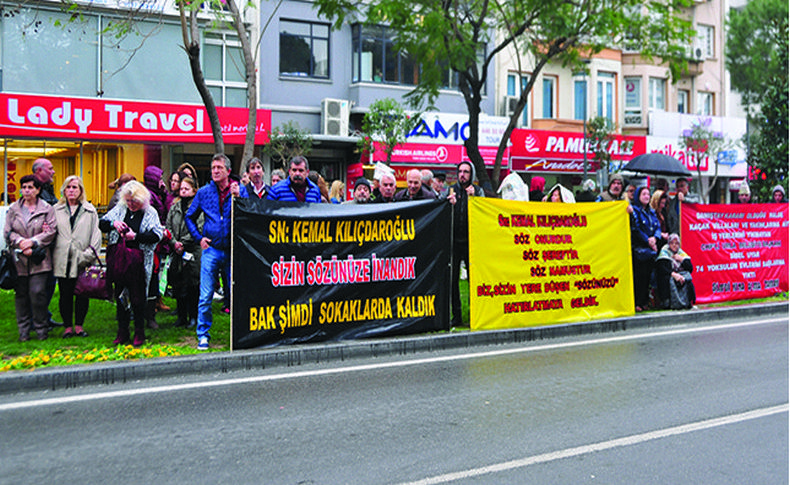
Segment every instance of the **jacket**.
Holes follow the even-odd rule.
[[[163,172],[161,168],[152,165],[144,168],[144,185],[149,190],[151,197],[150,204],[156,211],[159,217],[160,224],[164,225],[167,216],[166,199],[166,195],[160,186]]]
[[[432,191],[428,189],[422,184],[418,193],[413,197],[411,197],[408,188],[403,189],[395,194],[393,200],[396,201],[427,200],[432,200],[437,199],[436,195]]]
[[[649,237],[654,237],[658,241],[661,237],[661,230],[660,223],[653,209],[648,206],[642,207],[637,204],[632,204],[633,210],[630,218],[631,226],[631,242],[633,255],[638,259],[643,260],[656,256],[657,252],[649,248],[648,241]]]
[[[199,241],[194,239],[187,227],[185,211],[182,206],[181,198],[174,200],[167,217],[166,227],[170,232],[173,240],[183,244],[184,252],[191,254],[191,259],[184,259],[184,254],[180,255],[174,252],[168,272],[168,279],[171,285],[184,284],[191,286],[199,286],[201,249]],[[198,229],[202,231],[204,218],[203,213],[198,217],[197,224]]]
[[[289,201],[297,202],[298,201],[294,192],[291,187],[291,182],[290,178],[286,178],[278,183],[271,187],[267,196],[268,200]],[[305,198],[305,202],[314,203],[319,203],[322,201],[320,190],[317,185],[308,179],[306,179],[307,187]]]
[[[230,231],[232,198],[230,194],[224,205],[220,208],[220,200],[219,193],[216,183],[212,180],[205,186],[199,189],[186,213],[186,221],[187,227],[193,238],[199,243],[203,236],[211,240],[210,246],[223,251],[230,251]],[[245,186],[239,187],[241,197],[249,197]],[[204,223],[202,229],[197,225],[201,213],[204,217]]]
[[[52,263],[51,246],[56,236],[57,232],[54,208],[39,197],[34,212],[26,224],[22,211],[23,198],[11,204],[6,215],[4,231],[4,236],[9,248],[17,249],[20,240],[32,238],[37,246],[46,248],[46,256],[40,263],[36,264],[28,261],[28,257],[20,253],[16,254],[15,258],[17,271],[20,276],[26,276],[52,271]]]
[[[96,261],[95,253],[89,248],[93,247],[98,254],[102,244],[102,238],[98,223],[98,214],[93,205],[86,201],[81,204],[72,229],[70,221],[70,211],[67,203],[59,203],[53,207],[57,224],[57,236],[54,247],[53,256],[53,263],[54,275],[59,278],[77,278],[80,270]]]

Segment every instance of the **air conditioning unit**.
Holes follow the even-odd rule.
[[[506,96],[504,101],[504,107],[503,111],[507,117],[511,117],[515,113],[516,109],[519,99],[519,97],[515,96]]]
[[[704,61],[705,57],[705,52],[700,41],[698,41],[691,47],[691,59],[697,62]]]
[[[348,100],[331,99],[327,98],[322,100],[321,120],[322,134],[326,135],[347,136],[349,131],[350,104]]]

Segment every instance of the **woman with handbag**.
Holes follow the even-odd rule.
[[[176,326],[187,327],[195,327],[197,319],[198,301],[200,281],[200,259],[202,251],[199,242],[194,240],[186,225],[185,214],[197,191],[197,185],[192,178],[186,177],[181,180],[180,195],[173,203],[168,214],[166,225],[172,236],[173,258],[168,273],[168,278],[176,299],[178,318]],[[203,220],[202,213],[197,222],[198,229],[202,232]]]
[[[56,236],[56,224],[54,210],[51,206],[39,197],[42,185],[33,174],[20,178],[21,199],[11,205],[6,216],[4,234],[8,247],[15,250],[16,258],[16,267],[18,275],[15,288],[15,307],[20,341],[29,341],[31,328],[35,331],[39,340],[46,340],[48,336],[48,312],[47,281],[52,271],[52,263],[50,247]]]
[[[98,214],[93,205],[86,201],[84,185],[79,176],[72,175],[66,178],[61,188],[62,197],[54,207],[57,224],[57,236],[53,255],[54,265],[54,275],[58,278],[59,296],[59,308],[64,324],[63,338],[69,338],[74,336],[87,337],[88,333],[82,328],[89,308],[89,297],[75,294],[75,288],[79,273],[86,267],[97,261],[97,254],[102,242],[101,234],[98,225]]]
[[[118,322],[118,332],[113,344],[120,345],[130,343],[130,322],[132,313],[135,319],[134,346],[139,347],[145,342],[146,302],[149,297],[155,298],[157,294],[155,289],[159,282],[153,281],[154,251],[163,234],[157,211],[150,205],[151,195],[144,185],[136,181],[129,181],[122,187],[118,204],[100,219],[99,224],[100,231],[108,233],[107,261],[109,276],[115,285],[116,315]]]
[[[649,302],[650,282],[658,249],[658,242],[661,238],[661,230],[660,223],[654,211],[649,205],[651,198],[649,188],[643,186],[637,190],[632,203],[631,221],[631,236],[634,285],[635,311],[640,312],[647,308]]]

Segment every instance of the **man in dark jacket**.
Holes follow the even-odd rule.
[[[433,191],[423,185],[422,180],[422,176],[420,170],[412,169],[407,172],[407,187],[396,194],[394,198],[395,201],[428,200],[434,199],[438,198],[434,195]]]
[[[58,201],[58,199],[54,192],[53,179],[55,172],[53,165],[47,158],[39,158],[34,161],[32,165],[32,172],[35,178],[40,182],[41,186],[39,194],[39,198],[51,205],[55,205]],[[56,283],[56,279],[51,271],[46,284],[46,294],[47,302],[51,301],[54,294]],[[49,314],[48,324],[50,328],[58,326],[63,326],[63,323],[52,319],[52,313],[47,310]]]
[[[270,188],[264,181],[265,172],[263,168],[261,160],[256,157],[252,157],[246,164],[245,172],[248,174],[250,181],[246,186],[247,191],[250,197],[256,197],[260,199],[264,199],[267,198]]]
[[[296,201],[314,203],[321,203],[321,192],[317,185],[308,179],[309,167],[309,162],[304,156],[294,156],[289,163],[288,178],[279,182],[271,188],[267,197],[269,200],[290,201]]]
[[[452,314],[452,326],[457,327],[462,326],[460,293],[459,286],[461,260],[464,260],[469,268],[468,219],[468,198],[473,197],[485,197],[484,192],[482,188],[473,184],[476,175],[474,166],[469,162],[460,162],[457,167],[457,182],[449,187],[450,193],[454,193],[456,200],[453,210],[453,218],[454,238],[452,260],[452,278],[451,282],[452,290],[451,300]]]
[[[215,154],[211,163],[211,182],[199,189],[186,213],[186,224],[194,240],[199,241],[202,250],[200,276],[200,293],[198,307],[198,319],[197,326],[198,350],[208,350],[210,337],[209,333],[212,323],[212,305],[217,271],[222,271],[226,281],[230,276],[230,234],[232,197],[249,197],[246,188],[230,180],[231,162],[224,154]],[[196,224],[200,214],[204,214],[204,224],[201,232]]]

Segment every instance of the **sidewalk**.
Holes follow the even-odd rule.
[[[304,363],[318,363],[342,361],[353,358],[365,358],[392,355],[406,355],[450,349],[467,348],[516,343],[579,335],[612,333],[629,329],[699,324],[723,320],[744,319],[756,317],[788,317],[788,301],[686,311],[668,311],[643,314],[622,318],[552,326],[489,331],[448,333],[369,340],[356,340],[206,354],[49,368],[32,371],[10,371],[0,374],[0,394],[29,391],[70,389],[88,385],[108,385],[171,376],[213,374],[244,370],[298,366]]]

